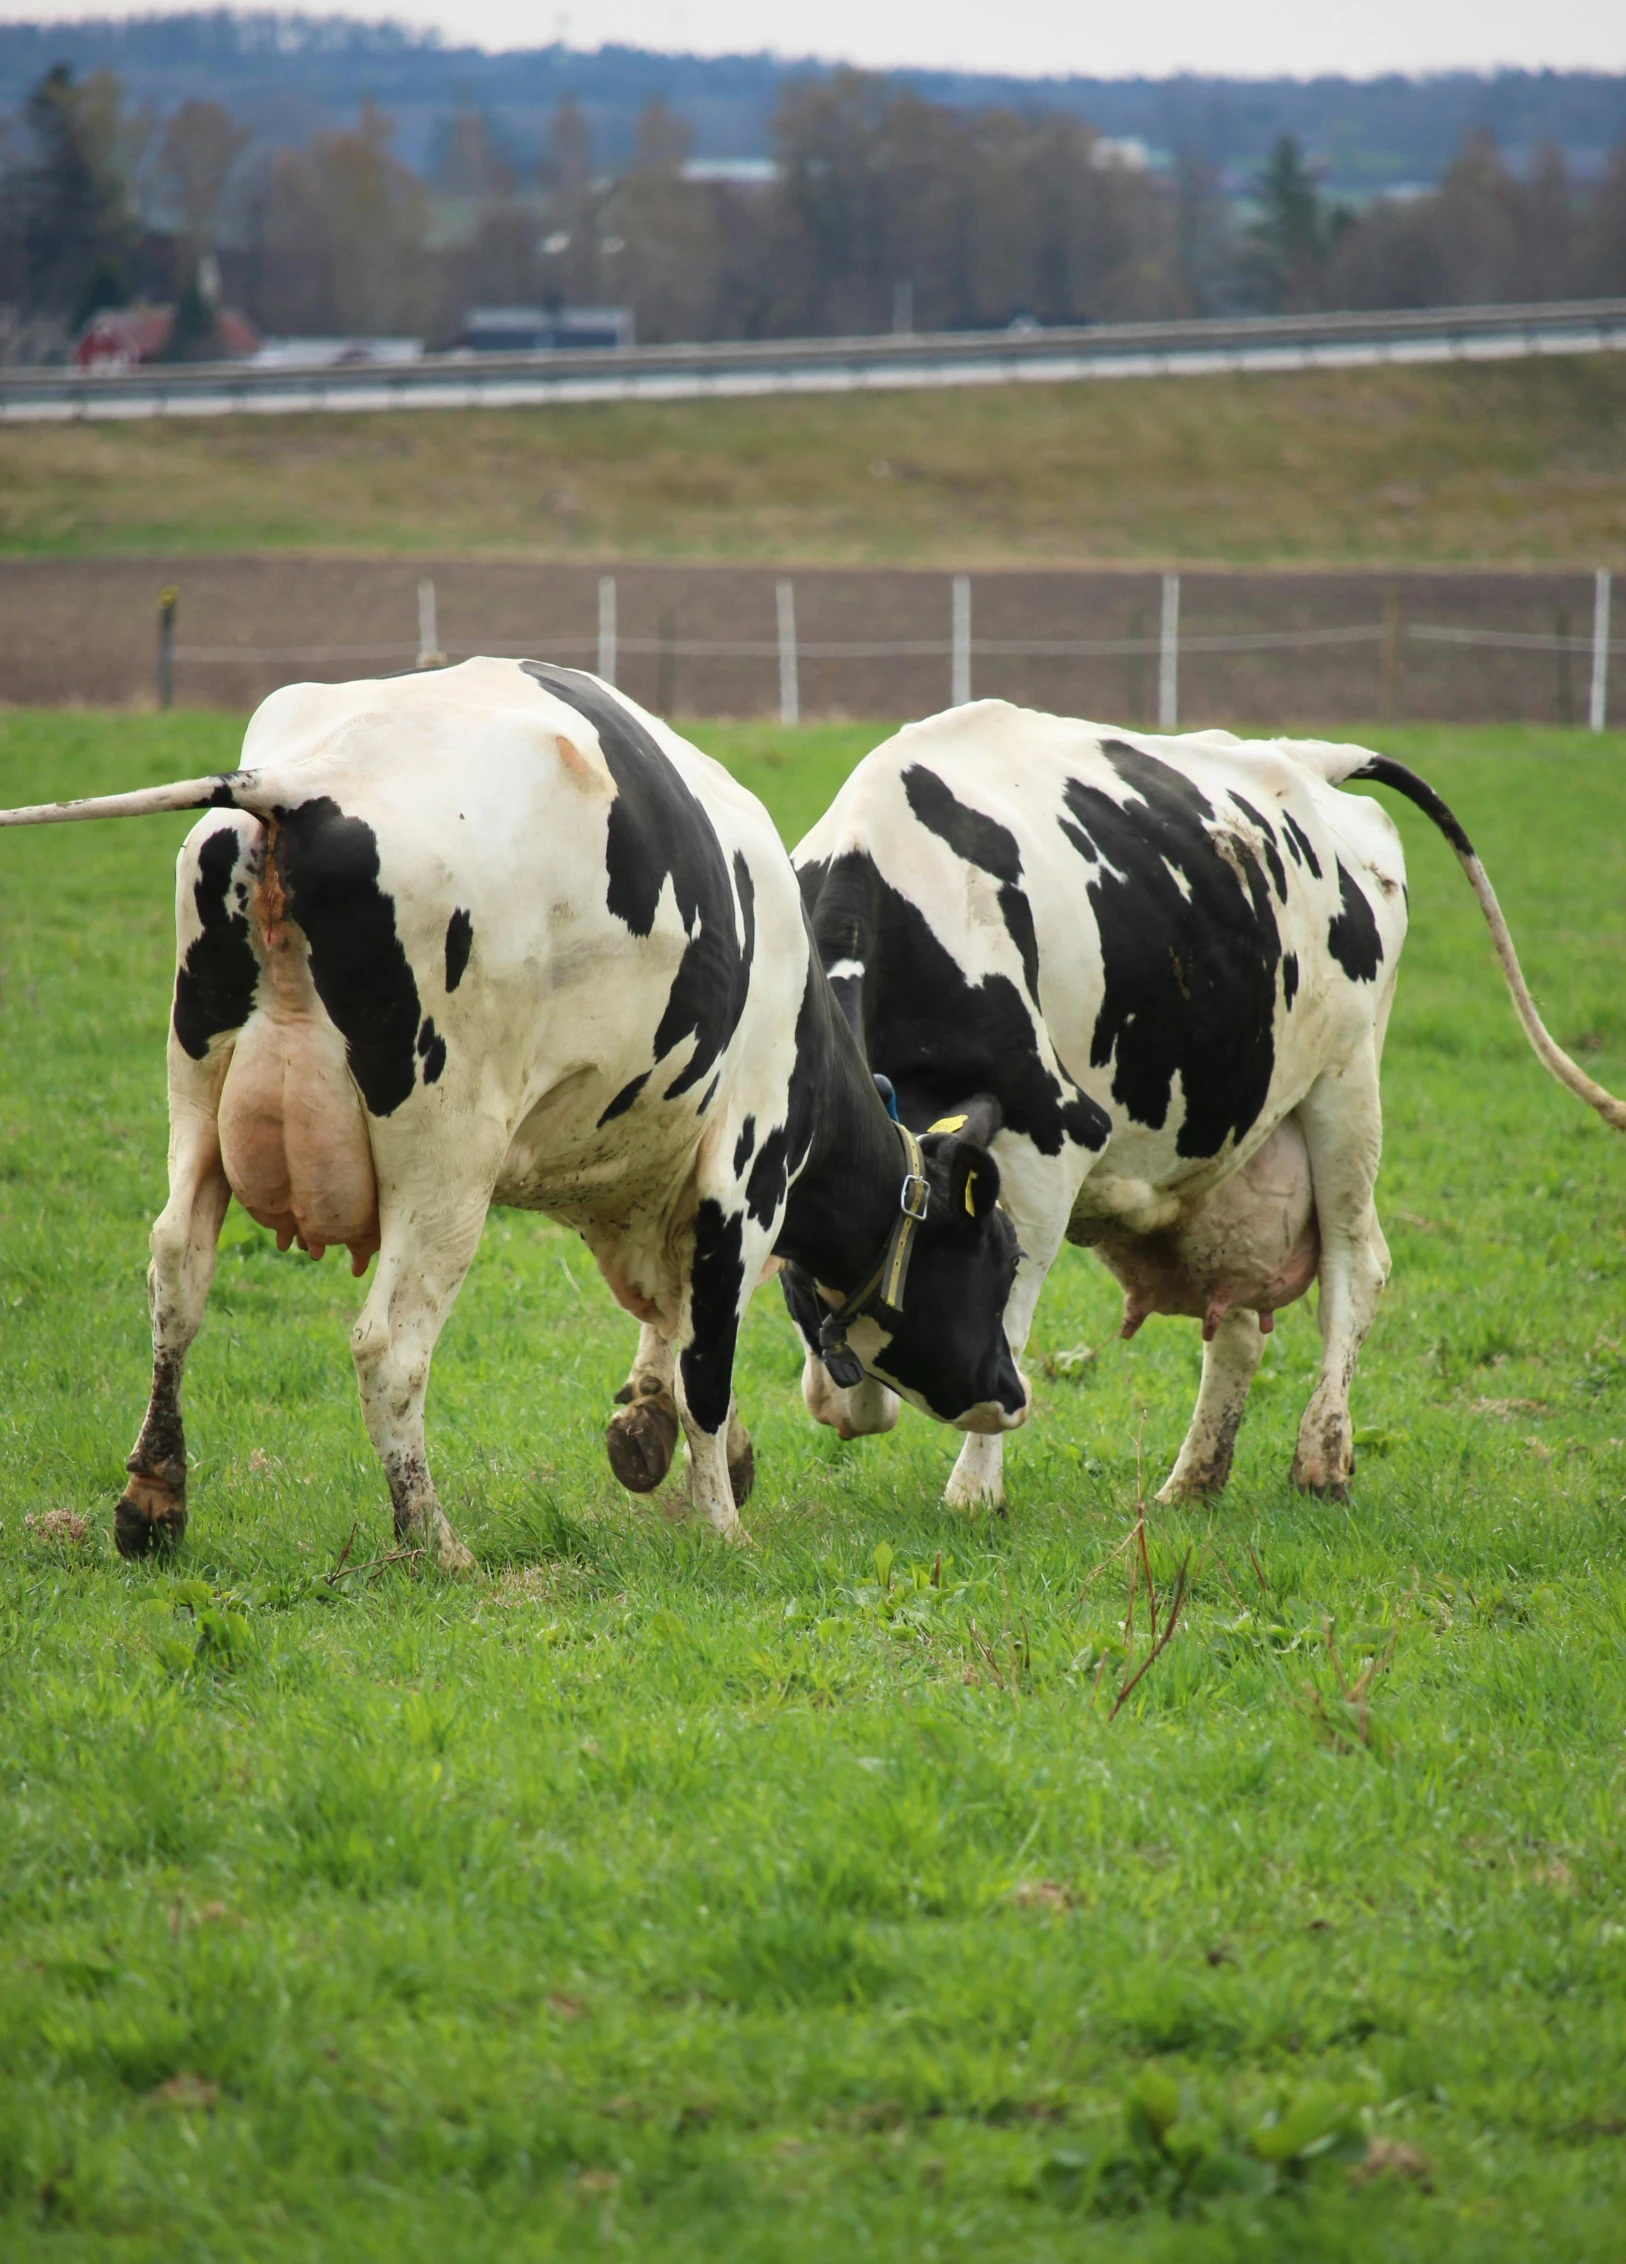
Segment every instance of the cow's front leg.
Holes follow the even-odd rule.
[[[178,1543],[186,1527],[186,1462],[181,1406],[181,1381],[187,1352],[200,1327],[215,1266],[217,1240],[231,1196],[222,1163],[215,1113],[220,1074],[213,1067],[183,1062],[179,1076],[197,1086],[196,1094],[177,1089],[177,1071],[171,1063],[170,1199],[152,1228],[148,1279],[153,1349],[152,1385],[147,1415],[127,1463],[128,1481],[115,1510],[115,1541],[120,1554],[133,1558]]]
[[[681,1425],[676,1393],[674,1345],[648,1323],[641,1326],[637,1353],[629,1377],[615,1396],[623,1411],[606,1428],[606,1451],[614,1477],[631,1492],[652,1493],[668,1475]],[[738,1507],[749,1497],[754,1481],[754,1457],[750,1439],[731,1402],[726,1456],[733,1498]]]
[[[423,1412],[433,1351],[475,1253],[488,1205],[485,1186],[454,1201],[441,1196],[417,1203],[407,1193],[388,1194],[381,1184],[381,1246],[373,1285],[350,1338],[365,1422],[382,1463],[391,1498],[396,1538],[429,1549],[443,1570],[469,1569],[475,1560],[454,1533],[438,1502],[426,1459]]]
[[[743,1213],[731,1214],[709,1197],[700,1203],[696,1218],[683,1347],[676,1366],[677,1395],[688,1449],[690,1498],[719,1534],[734,1541],[745,1538],[735,1505],[748,1489],[752,1472],[750,1443],[733,1405],[732,1374],[740,1322],[770,1246],[768,1237]],[[744,1489],[736,1494],[736,1478],[744,1478]]]
[[[1075,1191],[1070,1180],[1044,1167],[1022,1172],[1010,1210],[1017,1229],[1021,1258],[1004,1313],[1004,1327],[1011,1352],[1019,1367],[1040,1295],[1064,1235]],[[949,1507],[1003,1509],[1004,1434],[967,1434],[946,1485],[944,1499]]]
[[[1375,1053],[1369,1052],[1337,1071],[1325,1073],[1298,1110],[1309,1152],[1320,1240],[1318,1322],[1324,1348],[1320,1376],[1301,1422],[1291,1475],[1294,1485],[1311,1492],[1342,1495],[1354,1468],[1349,1395],[1357,1360],[1389,1271],[1389,1251],[1376,1216],[1373,1195],[1381,1151],[1381,1106]]]
[[[1251,1385],[1262,1355],[1263,1337],[1256,1312],[1240,1309],[1224,1314],[1204,1345],[1201,1384],[1192,1419],[1174,1468],[1156,1496],[1160,1502],[1173,1503],[1219,1492],[1228,1481],[1237,1437]]]

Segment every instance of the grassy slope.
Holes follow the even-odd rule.
[[[1626,1153],[1534,1067],[1510,1019],[1472,904],[1443,845],[1406,810],[1415,929],[1391,1041],[1384,1203],[1397,1269],[1358,1384],[1365,1458],[1350,1507],[1295,1499],[1283,1477],[1316,1346],[1305,1307],[1283,1318],[1220,1509],[1152,1519],[1151,1562],[1164,1594],[1183,1549],[1208,1534],[1183,1630],[1109,1724],[1125,1598],[1117,1569],[1086,1578],[1129,1529],[1142,1410],[1149,1483],[1178,1444],[1198,1362],[1190,1324],[1154,1323],[1124,1348],[1107,1277],[1068,1251],[1040,1308],[1036,1423],[1013,1447],[1010,1519],[959,1518],[938,1506],[953,1443],[918,1419],[861,1448],[806,1427],[789,1327],[766,1295],[748,1325],[741,1381],[762,1471],[750,1552],[728,1554],[615,1491],[596,1439],[632,1340],[573,1240],[543,1224],[495,1216],[436,1365],[430,1433],[443,1491],[482,1568],[458,1586],[397,1571],[311,1586],[361,1520],[352,1563],[385,1546],[384,1496],[356,1414],[344,1341],[357,1290],[337,1267],[278,1258],[236,1213],[190,1382],[194,1526],[174,1572],[125,1569],[110,1552],[107,1508],[144,1394],[143,1237],[161,1187],[169,822],[7,837],[0,914],[0,1421],[0,2243],[10,2255],[775,2258],[1315,2257],[1618,2257],[1626,2192],[1626,1850],[1623,1846]],[[1621,1090],[1626,743],[1398,733],[1479,839],[1556,1026]],[[1121,2148],[1126,2090],[1149,2068],[1171,2070],[1216,2131],[1332,2086],[1429,2165],[1429,2183],[1322,2166],[1294,2193],[1092,2217],[1092,2162]],[[178,775],[230,759],[225,720],[0,719],[0,801]],[[797,832],[865,735],[709,733]],[[1371,1629],[1399,1629],[1364,1745],[1338,1742],[1322,1614],[1358,1656]],[[64,1506],[92,1516],[88,1545],[59,1545],[25,1519]],[[891,1613],[898,1586],[942,1553],[943,1595]],[[1047,1378],[1043,1357],[1083,1342],[1102,1351],[1071,1380]],[[876,1589],[879,1543],[896,1551],[893,1598]]]
[[[957,564],[1159,560],[1592,564],[1626,545],[1626,357],[1618,355],[1445,368],[1310,373],[651,406],[23,427],[0,430],[0,554],[286,549]]]

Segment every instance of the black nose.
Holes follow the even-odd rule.
[[[1014,1358],[1007,1346],[1002,1348],[998,1370],[998,1378],[994,1397],[1004,1413],[1015,1415],[1027,1405],[1027,1396]]]

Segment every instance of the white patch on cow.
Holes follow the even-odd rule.
[[[848,958],[833,963],[826,971],[828,979],[833,983],[849,980],[861,980],[864,974],[864,962]]]
[[[1189,880],[1184,872],[1167,858],[1162,858],[1162,862],[1172,881],[1184,899],[1189,903],[1193,895]]]

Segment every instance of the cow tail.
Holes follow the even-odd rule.
[[[0,827],[65,823],[97,819],[218,808],[239,808],[263,816],[265,797],[260,773],[239,770],[125,793],[56,802],[0,811]]]
[[[1531,1046],[1551,1074],[1617,1130],[1626,1131],[1626,1104],[1598,1084],[1557,1044],[1543,1022],[1531,996],[1497,897],[1465,830],[1442,798],[1422,779],[1399,762],[1374,754],[1343,776],[1348,779],[1364,779],[1387,785],[1417,806],[1440,829],[1453,848],[1484,914],[1516,1013]]]

